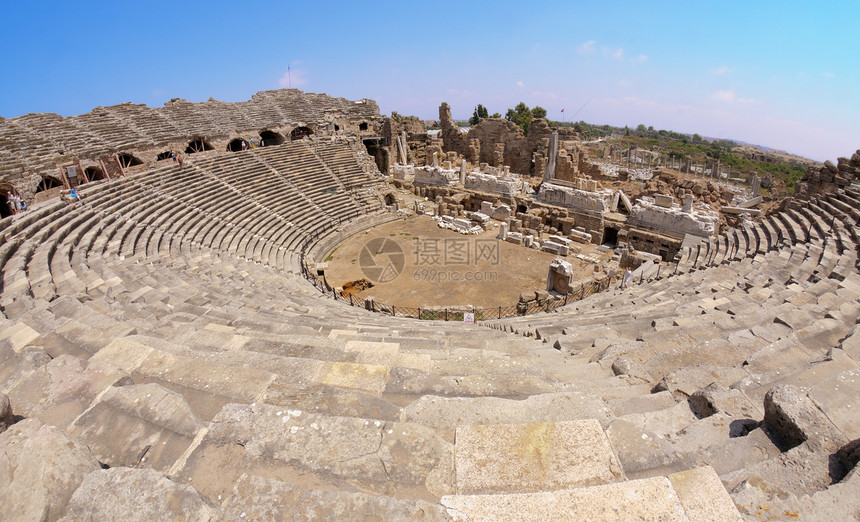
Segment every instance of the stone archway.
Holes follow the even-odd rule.
[[[185,150],[185,154],[191,154],[199,152],[214,150],[214,148],[203,138],[196,138],[188,143],[188,145]]]
[[[172,159],[173,155],[173,152],[168,150],[163,152],[159,153],[156,158],[156,161],[160,161],[165,160]]]
[[[100,168],[93,166],[87,167],[84,171],[86,177],[90,182],[102,180],[106,179],[104,172]]]
[[[235,138],[228,143],[227,148],[227,152],[240,152],[238,151],[246,150],[250,148],[250,146],[247,141],[241,138]]]
[[[119,162],[123,169],[138,165],[142,165],[143,161],[131,154],[127,153],[120,153],[116,155]]]
[[[290,137],[291,141],[300,140],[307,136],[313,135],[314,134],[313,130],[305,126],[301,126],[292,130]]]
[[[8,203],[8,194],[15,191],[12,185],[7,183],[2,183],[0,186],[0,218],[4,218],[13,215],[13,212],[11,208]]]
[[[284,144],[284,140],[283,136],[275,132],[267,130],[265,130],[259,133],[260,139],[260,146],[263,147]]]

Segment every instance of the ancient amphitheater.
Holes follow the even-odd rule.
[[[658,270],[638,269],[634,285],[622,291],[617,285],[551,311],[467,324],[413,319],[352,306],[332,289],[319,290],[304,276],[339,239],[397,218],[405,180],[384,177],[397,156],[420,166],[441,158],[433,176],[457,169],[444,163],[463,157],[496,177],[472,182],[508,184],[508,170],[538,177],[556,161],[553,139],[537,127],[520,149],[465,140],[444,127],[441,138],[423,136],[407,118],[380,116],[377,104],[285,90],[260,93],[244,103],[170,101],[159,109],[125,103],[73,117],[33,114],[0,121],[0,191],[19,193],[31,209],[0,220],[0,266],[2,270],[0,365],[0,512],[5,520],[772,520],[843,520],[860,518],[860,394],[858,235],[860,154],[809,170],[795,200],[694,242],[667,234]],[[540,226],[577,239],[619,232],[598,221],[547,207],[545,212],[511,208],[525,232]],[[462,200],[429,185],[412,191],[458,216],[482,207],[480,199]],[[596,195],[583,160],[561,155],[583,181],[567,195]],[[84,198],[73,206],[56,197],[74,186]],[[629,233],[651,243],[640,224]]]

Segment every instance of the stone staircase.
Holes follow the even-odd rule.
[[[856,513],[856,462],[858,353],[855,326],[860,307],[855,225],[850,192],[729,233],[683,253],[678,268],[624,290],[611,290],[547,314],[492,322],[485,326],[420,321],[374,314],[321,295],[298,274],[297,246],[322,239],[356,212],[365,220],[369,213],[346,193],[335,199],[324,188],[359,184],[357,172],[336,161],[337,148],[321,149],[307,160],[304,142],[191,160],[89,187],[77,207],[56,203],[0,222],[0,307],[0,388],[20,419],[0,435],[5,455],[0,467],[28,472],[1,475],[0,502],[9,518],[274,519],[571,519],[733,520],[763,516],[814,518],[819,513]],[[809,477],[802,485],[780,476]]]

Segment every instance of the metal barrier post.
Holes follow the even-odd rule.
[[[502,317],[502,308],[503,307],[499,306],[498,318],[501,319]]]

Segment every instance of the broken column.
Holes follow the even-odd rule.
[[[400,147],[401,165],[408,165],[407,152],[407,138],[406,131],[402,131],[400,138]]]
[[[459,180],[460,184],[465,184],[466,174],[466,162],[464,158],[461,163],[460,169]]]
[[[547,154],[547,158],[543,181],[548,181],[555,178],[556,163],[558,148],[558,132],[554,131],[551,136],[549,144],[549,149]]]
[[[694,198],[693,194],[685,194],[683,198],[683,206],[682,211],[688,214],[692,214],[692,210]]]
[[[500,224],[499,232],[497,238],[497,239],[501,240],[505,240],[507,239],[508,231],[508,222],[504,222]]]
[[[554,291],[563,294],[568,294],[573,274],[572,264],[560,258],[556,258],[550,265],[547,280],[547,291]]]
[[[760,191],[760,187],[761,181],[757,174],[753,173],[750,180],[750,192],[752,196],[758,196]]]

